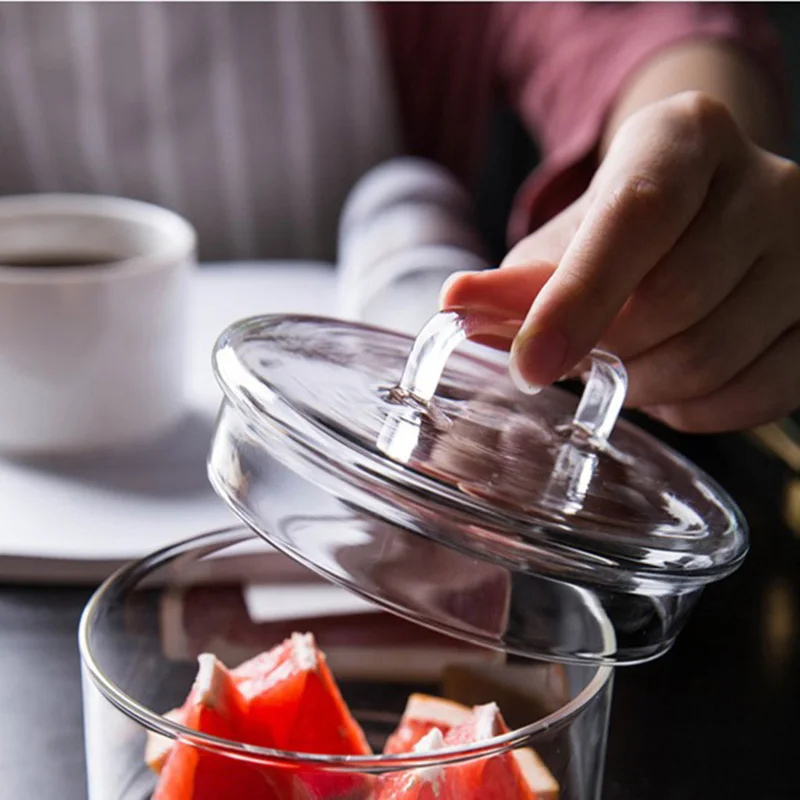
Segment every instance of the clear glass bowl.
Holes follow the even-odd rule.
[[[79,629],[90,800],[144,800],[152,795],[157,779],[144,762],[148,731],[197,747],[292,781],[287,800],[343,799],[378,800],[391,772],[458,768],[455,764],[493,757],[510,750],[533,748],[559,785],[559,800],[599,799],[612,685],[611,667],[539,662],[513,657],[447,637],[376,608],[318,577],[281,553],[270,549],[249,529],[242,527],[206,534],[172,546],[120,570],[100,587],[85,609]],[[164,713],[182,704],[193,682],[199,653],[214,652],[229,668],[275,645],[295,631],[312,631],[376,756],[365,757],[326,756],[261,749],[196,733],[169,719]],[[496,701],[512,732],[480,743],[427,754],[380,756],[386,738],[394,729],[412,691],[443,696],[470,706]],[[306,780],[317,774],[344,776],[344,781]],[[339,794],[311,786],[350,786]]]

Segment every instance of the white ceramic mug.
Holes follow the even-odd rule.
[[[18,455],[76,453],[114,448],[156,436],[178,420],[184,407],[184,348],[188,274],[195,260],[196,234],[188,222],[166,209],[127,199],[66,194],[0,198],[0,452]]]

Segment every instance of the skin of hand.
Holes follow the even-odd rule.
[[[676,429],[694,433],[742,429],[776,419],[800,406],[800,167],[758,146],[745,132],[727,105],[701,91],[688,91],[648,103],[619,122],[589,189],[572,205],[512,249],[498,270],[454,275],[442,289],[441,307],[496,311],[524,321],[511,346],[511,373],[520,388],[531,392],[564,376],[596,345],[617,353],[625,362],[629,376],[628,406],[639,408]]]

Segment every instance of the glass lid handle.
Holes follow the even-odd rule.
[[[426,404],[433,398],[448,358],[455,348],[468,339],[497,336],[507,339],[512,339],[523,323],[518,319],[504,318],[481,312],[453,309],[436,313],[421,330],[414,342],[395,394]],[[610,436],[622,407],[627,389],[627,374],[621,360],[612,354],[595,348],[577,367],[586,383],[578,408],[573,418],[573,427],[597,442],[604,442]]]

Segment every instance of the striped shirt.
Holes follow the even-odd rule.
[[[503,98],[514,104],[542,148],[545,160],[520,194],[512,222],[512,237],[517,238],[575,197],[591,176],[591,155],[613,97],[634,69],[659,49],[689,37],[721,38],[743,47],[767,64],[775,46],[769,29],[752,9],[714,4],[499,4],[131,3],[0,3],[0,194],[61,191],[117,194],[159,203],[186,215],[200,231],[201,255],[205,259],[283,257],[331,258],[335,247],[337,215],[349,189],[371,166],[402,152],[433,158],[468,184],[481,161],[492,104]]]

